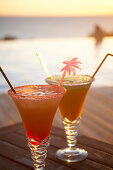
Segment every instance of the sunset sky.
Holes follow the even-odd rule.
[[[98,16],[109,16],[109,15],[113,16],[113,0],[0,0],[0,16],[36,16],[43,17],[48,16],[52,17],[57,16]]]

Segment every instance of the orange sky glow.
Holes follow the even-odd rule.
[[[71,0],[0,0],[0,16],[18,16],[45,17],[65,17],[70,16],[68,17],[75,16],[113,16],[113,0]]]

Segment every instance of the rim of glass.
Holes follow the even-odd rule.
[[[40,88],[44,88],[45,87],[46,88],[47,86],[49,90],[50,89],[54,88],[56,91],[56,93],[53,93],[51,96],[51,94],[46,96],[42,95],[43,96],[39,95],[41,96],[36,95],[38,96],[31,96],[33,95],[29,96],[22,96],[22,94],[18,94],[17,92],[16,94],[11,90],[12,89],[8,90],[8,96],[9,94],[12,98],[30,100],[42,100],[46,99],[44,100],[49,99],[56,98],[61,95],[64,95],[66,91],[67,90],[63,87],[59,87],[56,85],[25,85],[21,86],[15,87],[14,88],[16,92],[16,89],[26,88],[24,87],[28,88],[26,87],[30,88],[34,87],[38,87],[37,90],[40,86]]]
[[[70,81],[70,84],[65,82],[65,84],[63,81],[62,86],[78,86],[92,83],[95,79],[96,78],[92,78],[90,75],[84,74],[78,74],[76,75],[81,75],[91,77],[89,80],[83,82],[79,82],[74,84],[73,82],[72,85]],[[50,83],[53,85],[59,85],[55,82],[57,81],[51,81],[53,80],[48,77],[44,80],[48,83]],[[58,76],[63,76],[59,74],[60,75],[54,75],[50,77],[52,77],[55,76],[53,77]],[[71,74],[71,76],[72,76],[72,75]],[[59,81],[58,80],[58,82],[59,82]],[[52,82],[53,83],[51,83],[51,82]]]

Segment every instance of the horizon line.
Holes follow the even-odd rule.
[[[88,17],[113,17],[113,15],[83,15],[69,16],[22,16],[14,15],[16,16],[12,15],[0,15],[0,17],[4,17],[5,19],[5,17],[10,18],[15,18],[13,17],[18,18],[23,18],[21,17],[26,18],[70,18],[81,17],[85,17],[83,18]]]

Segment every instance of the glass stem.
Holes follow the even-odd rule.
[[[76,138],[78,134],[78,128],[80,124],[80,118],[78,118],[78,119],[72,122],[66,119],[63,120],[64,128],[66,134],[67,144],[70,150],[75,150],[76,148],[77,139]]]
[[[32,157],[31,155],[31,157],[33,161],[33,165],[35,170],[41,170],[45,169],[45,160],[47,156],[47,146],[49,146],[49,138],[47,139],[46,137],[47,140],[46,141],[41,143],[40,145],[36,145],[32,143],[28,140],[28,145],[30,149]]]

